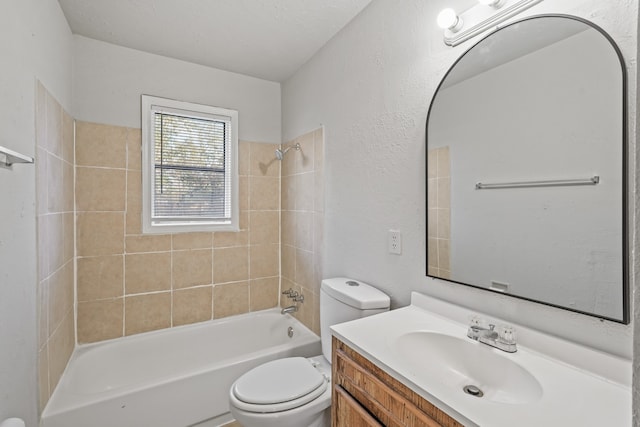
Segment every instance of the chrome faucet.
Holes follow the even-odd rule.
[[[476,318],[472,318],[468,329],[467,336],[472,339],[506,352],[513,353],[517,351],[517,348],[514,328],[510,326],[502,326],[499,328],[499,332],[495,330],[496,324],[490,324],[488,328],[487,328],[480,325],[480,319]]]
[[[282,292],[283,295],[286,295],[287,298],[292,299],[295,304],[284,308],[281,310],[281,314],[293,313],[298,311],[298,303],[304,303],[304,296],[291,288]]]
[[[296,305],[292,305],[284,308],[281,310],[281,314],[286,314],[296,312],[298,309]]]

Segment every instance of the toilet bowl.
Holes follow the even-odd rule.
[[[251,370],[238,379],[230,389],[230,410],[235,419],[245,427],[259,426],[264,427],[300,427],[304,426],[325,427],[330,425],[331,386],[330,375],[332,369],[326,359],[322,355],[309,358],[295,357],[281,359],[266,363]]]
[[[329,427],[331,423],[330,416],[331,394],[331,337],[330,326],[347,321],[383,312],[389,310],[390,300],[387,295],[367,284],[346,278],[323,279],[320,295],[320,315],[322,350],[324,354],[308,358],[298,357],[284,358],[265,363],[249,371],[236,380],[229,391],[230,411],[237,421],[245,427]]]

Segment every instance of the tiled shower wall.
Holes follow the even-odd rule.
[[[320,334],[319,314],[320,288],[322,277],[322,259],[324,203],[323,169],[324,157],[324,130],[320,128],[288,142],[285,146],[293,146],[298,142],[301,148],[297,151],[292,148],[286,155],[282,163],[281,204],[282,244],[282,290],[292,288],[303,294],[305,299],[299,306],[299,311],[293,315],[316,333]],[[280,304],[283,308],[292,304],[291,299],[281,296]]]
[[[450,151],[448,146],[435,149],[428,150],[428,252],[428,274],[447,279],[450,278],[450,228],[451,205],[450,186]]]
[[[75,345],[74,312],[74,233],[73,220],[74,198],[74,125],[71,117],[45,88],[38,81],[36,89],[36,113],[35,117],[36,133],[36,183],[38,291],[38,369],[39,411],[41,412],[58,382],[64,370]]]
[[[240,206],[240,232],[190,233],[158,235],[141,235],[141,130],[78,121],[76,125],[76,165],[77,276],[77,323],[79,343],[91,342],[218,318],[278,306],[280,263],[280,162],[275,159],[275,145],[249,142],[239,142]]]

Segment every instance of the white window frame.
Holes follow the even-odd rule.
[[[239,231],[238,162],[238,112],[233,110],[157,97],[143,94],[141,98],[142,112],[142,234],[161,234],[186,232],[231,231]],[[210,119],[221,118],[230,120],[230,155],[225,157],[225,169],[229,168],[230,188],[227,189],[227,197],[231,197],[231,215],[230,220],[211,220],[210,218],[201,220],[161,220],[152,218],[153,208],[155,159],[154,128],[154,112],[158,110],[177,113],[186,116]]]

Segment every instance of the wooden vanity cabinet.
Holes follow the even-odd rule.
[[[332,337],[332,427],[376,427],[380,426],[395,427],[462,427],[462,425],[429,402],[389,375],[370,361],[338,339]]]

